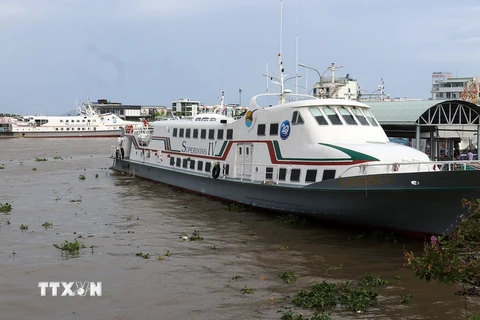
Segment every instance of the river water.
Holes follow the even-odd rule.
[[[415,277],[413,271],[403,267],[403,248],[420,251],[422,243],[417,240],[398,238],[396,243],[358,236],[364,231],[317,223],[302,225],[282,224],[275,219],[275,214],[253,211],[242,212],[225,210],[226,203],[191,194],[157,183],[126,175],[116,175],[111,172],[110,146],[116,142],[116,138],[76,139],[18,139],[1,139],[0,146],[0,204],[8,202],[13,206],[10,214],[0,213],[0,319],[206,319],[280,319],[295,293],[321,281],[357,281],[367,272],[388,279],[390,286],[372,289],[379,294],[377,305],[362,314],[338,310],[332,312],[331,319],[465,319],[463,298],[455,295],[456,287],[425,282]],[[42,298],[38,282],[102,282],[102,296],[70,297],[52,296],[49,288]],[[64,256],[54,245],[77,239],[86,245],[78,257]],[[300,275],[295,282],[287,284],[278,277],[280,273],[291,270]],[[190,236],[197,229],[204,241],[182,241],[182,234]],[[480,307],[475,299],[468,300],[468,310],[480,312]],[[413,294],[410,304],[400,304],[400,295]],[[250,294],[241,294],[245,286],[255,290]],[[136,253],[150,254],[150,259],[142,259]],[[45,222],[54,223],[51,228],[42,227]],[[22,223],[29,230],[21,230]],[[48,161],[35,161],[37,157]]]

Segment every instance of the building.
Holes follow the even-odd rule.
[[[105,99],[98,99],[98,102],[91,103],[93,108],[100,114],[107,113],[112,113],[125,120],[130,121],[139,121],[143,118],[149,119],[153,120],[156,115],[166,113],[166,106],[155,106],[133,105],[124,105],[118,102],[111,102]]]
[[[183,118],[192,118],[196,116],[198,114],[200,103],[199,101],[193,101],[187,98],[181,98],[177,100],[172,102],[172,107],[171,107],[173,114],[177,116],[181,116]]]
[[[339,77],[335,78],[331,77],[322,77],[319,82],[314,83],[313,88],[313,95],[322,98],[332,98],[341,99],[356,100],[359,98],[360,94],[358,83],[356,79],[350,78],[348,74],[344,77]]]
[[[432,100],[460,99],[477,104],[479,103],[479,85],[480,77],[464,77],[460,78],[452,77],[451,72],[432,72]]]

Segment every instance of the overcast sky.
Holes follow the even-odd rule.
[[[278,76],[277,54],[280,49],[280,0],[0,0],[0,113],[41,114],[57,115],[74,109],[77,101],[104,99],[129,104],[154,105],[170,105],[173,100],[183,97],[209,104],[218,104],[221,91],[225,90],[226,102],[247,104],[253,95],[265,92],[267,86],[266,69]],[[348,75],[357,79],[362,89],[369,92],[376,90],[382,77],[385,82],[385,92],[395,97],[430,98],[431,72],[448,71],[459,77],[477,76],[480,72],[480,2],[476,0],[449,1],[445,0],[351,0],[334,1],[314,0],[283,0],[283,60],[286,72],[290,77],[297,72],[296,43],[298,38],[298,61],[324,72],[331,62],[345,66],[336,72],[336,76]],[[299,67],[299,86],[310,88],[319,77],[315,72]],[[286,87],[295,91],[295,80],[289,80]],[[299,92],[305,93],[305,88],[298,88]],[[276,86],[269,84],[270,92]]]

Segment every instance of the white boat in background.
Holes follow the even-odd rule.
[[[134,125],[141,125],[140,122],[125,121],[113,113],[100,114],[95,111],[90,103],[84,103],[83,108],[79,107],[78,115],[72,116],[23,116],[15,119],[11,118],[9,120],[8,132],[0,132],[0,136],[22,137],[29,138],[55,138],[72,137],[76,138],[81,137],[116,137],[120,136],[124,127],[129,124]]]

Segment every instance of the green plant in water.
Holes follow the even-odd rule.
[[[191,241],[196,241],[203,240],[203,237],[201,237],[199,231],[195,230],[192,235],[189,239]]]
[[[171,255],[171,253],[168,249],[165,255],[168,257],[172,256]]]
[[[242,294],[250,294],[254,293],[254,289],[250,288],[246,286],[243,286],[245,287],[241,290]]]
[[[368,273],[365,273],[365,274],[361,280],[360,280],[359,284],[363,286],[369,286],[373,287],[380,286],[384,286],[388,285],[388,281],[380,277],[377,277],[372,275]]]
[[[401,295],[401,304],[406,304],[410,302],[413,298],[413,295],[409,294],[405,294],[407,295]]]
[[[144,259],[150,259],[150,254],[148,253],[138,252],[140,253],[136,253],[136,256],[142,257]]]
[[[230,205],[226,205],[225,208],[226,210],[236,212],[243,212],[247,210],[247,207],[242,204],[232,203]]]
[[[279,277],[286,283],[290,283],[295,281],[295,280],[300,276],[294,273],[296,272],[292,271],[287,271],[279,274]]]
[[[54,224],[50,222],[46,222],[41,225],[45,228],[51,228],[53,225]]]
[[[83,174],[80,174],[79,177],[80,180],[85,180],[86,178],[87,177]]]
[[[84,248],[86,248],[84,244],[75,239],[75,241],[69,241],[65,240],[63,244],[57,245],[58,244],[53,244],[54,247],[66,253],[71,255],[75,255],[79,254],[80,250]]]
[[[98,178],[100,176],[97,174],[95,174],[95,178]]]
[[[477,253],[480,252],[480,199],[473,201],[462,199],[462,206],[467,209],[468,214],[460,216],[462,220],[454,231],[448,236],[438,236],[432,235],[429,241],[425,241],[422,255],[417,255],[410,251],[404,251],[405,264],[414,270],[416,276],[428,282],[434,280],[443,283],[460,285],[462,290],[456,293],[464,296],[465,306],[465,313],[468,314],[467,305],[467,296],[472,295],[479,295],[477,290],[480,285],[480,260]]]
[[[60,156],[54,156],[53,159],[58,160],[62,160],[64,159]]]
[[[281,320],[329,320],[331,319],[329,314],[325,314],[315,315],[310,317],[304,316],[301,314],[294,314],[290,311],[286,311],[281,318]]]
[[[0,169],[5,169],[5,166],[4,165],[0,165]]]
[[[38,162],[43,162],[48,160],[45,158],[40,158],[36,157],[35,161]]]
[[[35,171],[38,170],[34,167],[33,166],[32,171]]]
[[[297,225],[299,224],[304,225],[310,223],[305,218],[301,218],[298,216],[294,214],[283,214],[285,215],[278,216],[274,219],[281,223],[288,224],[292,224]]]
[[[8,202],[4,204],[0,204],[0,212],[5,213],[10,213],[12,209],[11,203],[10,205]]]
[[[25,231],[28,230],[28,226],[27,225],[21,224],[20,229],[21,231]]]
[[[349,282],[338,284],[328,283],[324,281],[312,286],[310,291],[306,290],[299,291],[293,298],[292,303],[296,306],[321,311],[331,310],[339,304],[343,306],[348,310],[359,312],[364,311],[369,307],[375,304],[377,294],[364,288],[357,288],[350,286]]]

